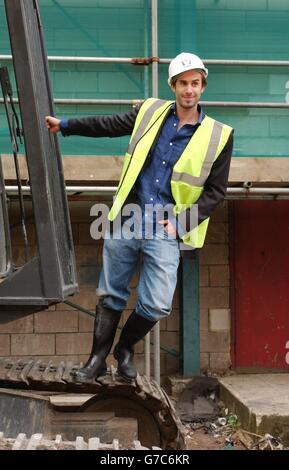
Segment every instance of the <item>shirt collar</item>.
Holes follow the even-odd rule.
[[[190,124],[193,125],[197,125],[201,124],[203,119],[204,119],[205,115],[203,109],[199,103],[197,106],[197,108],[199,113],[198,120],[196,124]],[[172,105],[171,110],[175,115],[176,112],[176,105],[175,101]]]

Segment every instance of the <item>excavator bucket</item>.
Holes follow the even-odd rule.
[[[10,244],[9,239],[5,192],[1,181],[0,206],[0,229],[1,239],[0,270],[2,274],[0,285],[0,313],[7,311],[26,312],[44,309],[51,304],[64,300],[68,296],[78,291],[73,243],[61,156],[56,135],[50,134],[45,125],[45,115],[54,115],[54,109],[46,54],[38,4],[36,0],[5,0],[5,7],[10,39],[23,130],[23,134],[33,206],[34,218],[39,253],[18,269],[9,269]]]

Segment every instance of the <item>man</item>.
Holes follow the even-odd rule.
[[[179,261],[179,239],[188,247],[201,248],[204,242],[210,215],[215,207],[223,200],[225,196],[233,144],[233,129],[206,116],[198,103],[207,83],[208,71],[199,57],[189,53],[181,53],[170,62],[168,84],[175,95],[175,102],[153,99],[146,100],[141,107],[123,115],[90,117],[81,119],[60,120],[52,117],[46,117],[47,126],[51,133],[61,131],[63,135],[81,135],[91,137],[113,137],[132,134],[116,196],[109,214],[109,221],[115,221],[128,201],[137,203],[141,210],[141,222],[140,237],[125,237],[125,230],[119,236],[104,240],[103,257],[103,267],[97,292],[100,298],[96,311],[92,352],[86,365],[75,374],[78,381],[85,381],[103,374],[106,368],[105,360],[112,346],[119,321],[129,296],[129,285],[142,255],[138,293],[135,309],[122,329],[119,341],[114,350],[114,356],[118,362],[118,374],[126,380],[134,380],[138,374],[133,362],[134,345],[147,334],[158,321],[170,314],[173,296],[177,280],[177,272]],[[150,204],[160,207],[172,206],[173,210],[168,216],[147,210]],[[194,204],[199,208],[197,222],[192,227],[191,216]],[[150,236],[144,231],[149,218]],[[122,218],[122,229],[126,226],[127,218]]]

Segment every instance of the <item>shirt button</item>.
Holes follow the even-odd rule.
[[[153,198],[151,196],[150,201],[153,201]]]
[[[176,123],[174,123],[174,127],[176,127]]]
[[[156,182],[159,183],[159,179],[156,179]]]
[[[174,143],[170,142],[170,146],[174,145],[172,144]]]
[[[162,164],[165,165],[166,163],[166,161],[163,161]]]

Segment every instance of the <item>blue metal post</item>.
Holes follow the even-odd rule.
[[[200,344],[199,321],[199,261],[197,256],[193,256],[192,258],[183,258],[181,265],[181,293],[180,291],[181,311],[182,339],[182,353],[183,375],[186,376],[195,375],[200,373]]]

